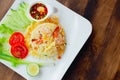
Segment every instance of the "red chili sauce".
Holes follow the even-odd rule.
[[[37,20],[39,20],[43,18],[48,14],[48,10],[46,6],[44,4],[40,3],[37,3],[33,5],[30,10],[30,14],[32,17],[33,18]]]

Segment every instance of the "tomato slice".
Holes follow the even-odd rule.
[[[24,58],[28,55],[28,50],[25,44],[19,43],[17,43],[11,46],[11,52],[14,57],[23,59]]]
[[[53,33],[53,37],[56,38],[58,37],[58,33],[60,29],[59,25],[58,28],[57,26]]]
[[[19,32],[16,32],[12,34],[9,40],[9,43],[11,46],[17,43],[24,43],[24,38],[23,34]]]

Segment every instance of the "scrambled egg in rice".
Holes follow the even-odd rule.
[[[61,58],[62,54],[64,53],[66,41],[65,40],[65,34],[63,29],[59,23],[58,18],[54,16],[54,17],[47,18],[45,21],[33,23],[33,24],[29,26],[26,32],[25,37],[26,44],[29,49],[29,50],[32,55],[33,56],[43,59],[47,58],[51,59],[52,58]]]

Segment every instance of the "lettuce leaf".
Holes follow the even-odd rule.
[[[19,31],[24,32],[27,27],[27,26],[31,24],[32,20],[30,20],[27,16],[27,12],[28,4],[24,2],[20,4],[18,8],[18,9],[15,10],[11,9],[9,14],[8,14],[3,22],[4,25],[8,28],[10,28],[14,31]]]
[[[13,66],[13,67],[17,67],[17,66],[22,64],[27,65],[31,63],[34,63],[39,65],[40,67],[45,65],[46,64],[41,62],[41,63],[27,61],[19,59],[9,55],[2,53],[0,53],[0,59],[11,62]]]
[[[17,31],[22,32],[24,32],[28,26],[29,25],[33,22],[33,21],[28,18],[26,14],[27,14],[27,12],[28,4],[24,2],[22,2],[18,7],[16,10],[11,9],[10,11],[3,21],[1,25],[0,23],[0,52],[1,52],[5,53],[10,54],[10,49],[9,51],[10,48],[9,43],[9,39],[11,35],[12,34]]]

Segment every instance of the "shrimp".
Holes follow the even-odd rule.
[[[59,33],[57,38],[55,38],[56,45],[59,45],[64,44],[64,37],[60,34]]]

